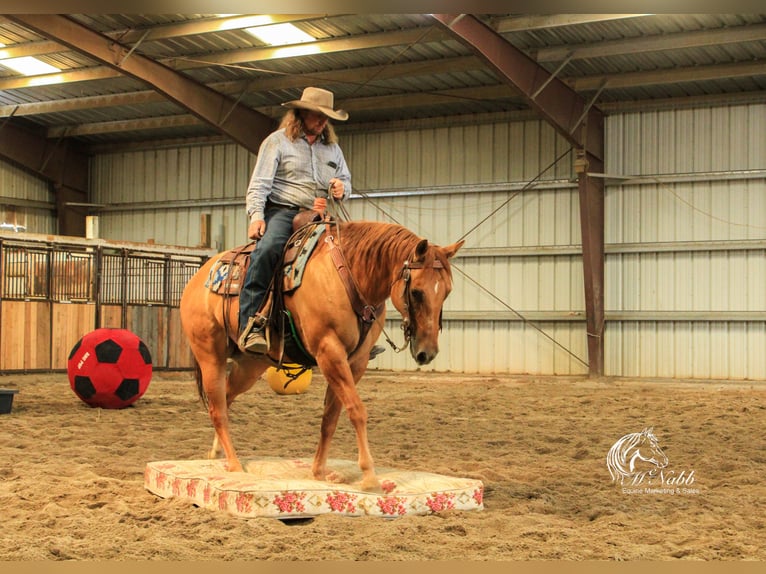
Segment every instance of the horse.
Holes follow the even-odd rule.
[[[357,392],[356,385],[366,371],[372,348],[382,331],[385,317],[385,303],[389,298],[402,317],[402,325],[412,358],[421,366],[429,364],[437,355],[443,303],[452,289],[451,259],[463,244],[463,240],[444,247],[433,244],[398,224],[369,221],[340,222],[326,220],[319,224],[327,226],[305,266],[300,287],[281,296],[281,306],[294,320],[294,332],[327,381],[318,443],[311,468],[315,480],[339,480],[339,474],[327,470],[328,452],[341,410],[345,409],[355,431],[362,489],[380,490],[368,442],[366,409]],[[265,356],[240,351],[227,325],[238,325],[238,297],[227,298],[211,291],[205,284],[221,252],[206,262],[186,284],[180,303],[181,322],[194,357],[197,386],[201,399],[207,404],[215,435],[209,458],[217,458],[223,449],[227,471],[242,472],[243,468],[231,439],[228,412],[235,398],[252,387],[266,369],[285,360],[285,338],[273,319],[269,322],[270,348]],[[278,268],[274,284],[280,281]]]
[[[649,475],[653,475],[657,470],[667,467],[668,459],[662,450],[652,428],[646,428],[642,432],[625,435],[612,446],[607,455],[606,462],[613,482],[619,481],[623,485],[626,478],[631,478],[642,471],[636,465],[649,466]]]

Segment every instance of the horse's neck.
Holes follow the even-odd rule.
[[[385,301],[389,296],[394,273],[395,264],[394,260],[386,261],[376,259],[364,263],[360,260],[355,261],[356,265],[350,265],[352,275],[361,295],[369,304],[377,305]]]
[[[412,250],[408,245],[393,241],[391,245],[386,245],[382,248],[373,249],[371,244],[359,249],[355,246],[345,247],[346,257],[353,277],[362,297],[370,304],[375,305],[382,303],[389,297],[391,286]]]

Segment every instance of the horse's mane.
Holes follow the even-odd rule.
[[[341,224],[339,236],[347,257],[350,263],[361,259],[376,264],[384,264],[393,258],[398,266],[414,253],[415,248],[422,238],[403,226],[397,224],[369,221],[354,221]],[[426,255],[425,265],[432,264],[436,253],[430,249]],[[447,258],[439,254],[439,258],[447,270],[450,266]]]

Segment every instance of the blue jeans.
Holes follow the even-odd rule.
[[[263,302],[274,275],[276,266],[281,258],[283,249],[292,234],[292,222],[299,209],[272,205],[265,209],[264,217],[266,224],[266,231],[251,254],[251,258],[240,293],[239,330],[244,329],[250,317],[255,315]]]

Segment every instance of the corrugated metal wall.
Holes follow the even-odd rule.
[[[100,234],[103,238],[186,246],[199,246],[201,241],[201,218],[203,214],[210,216],[211,246],[223,249],[239,245],[246,236],[247,219],[244,210],[244,196],[254,159],[245,149],[235,144],[216,144],[101,155],[96,157],[91,164],[91,177],[92,203],[107,204],[108,208],[94,212],[99,216]]]
[[[580,243],[576,185],[570,182],[573,164],[568,145],[545,121],[525,121],[348,135],[345,146],[352,166],[355,186],[369,194],[371,200],[352,203],[354,217],[383,219],[385,215],[439,244],[449,244],[465,236],[467,242],[454,262],[454,290],[445,306],[442,352],[428,369],[459,372],[572,373],[588,372],[586,366],[571,355],[587,360],[581,311],[584,307],[580,251],[571,247]],[[406,353],[386,352],[375,361],[378,368],[411,369],[414,363]],[[536,186],[523,189],[559,156],[563,159],[540,177]],[[402,341],[397,321],[389,321],[389,331],[396,342]]]
[[[358,195],[346,205],[354,219],[394,220],[437,243],[448,244],[466,235],[467,243],[455,261],[455,289],[446,304],[442,351],[428,370],[491,373],[587,374],[578,199],[568,144],[541,120],[495,122],[374,132],[339,132]],[[753,105],[682,111],[663,111],[617,115],[607,118],[607,174],[615,176],[641,176],[637,181],[606,180],[606,306],[607,312],[606,367],[608,375],[747,378],[766,379],[766,361],[761,357],[766,339],[765,274],[766,199],[762,193],[766,168],[764,106]],[[100,227],[103,238],[197,246],[200,242],[200,216],[210,214],[213,247],[230,248],[245,241],[244,195],[254,158],[233,143],[99,155],[92,161],[93,202],[119,205],[100,211]],[[401,371],[416,366],[408,354],[387,351],[370,366]],[[386,329],[396,342],[402,341],[397,320],[388,320]],[[540,175],[557,158],[562,158],[553,168]]]
[[[0,232],[5,233],[23,232],[47,234],[55,233],[57,229],[57,221],[55,213],[55,205],[52,194],[47,183],[5,162],[0,162]]]
[[[606,371],[612,375],[652,377],[766,379],[766,194],[766,104],[690,110],[634,113],[611,116],[607,123],[607,173],[641,178],[621,185],[609,185],[606,198],[606,241],[608,245],[606,281]]]

